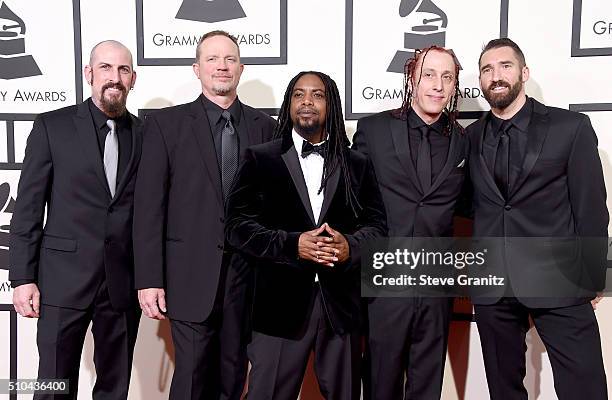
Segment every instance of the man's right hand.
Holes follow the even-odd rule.
[[[147,317],[158,320],[164,320],[166,317],[162,313],[166,313],[165,291],[161,288],[138,289],[138,299],[142,310]]]
[[[330,239],[324,236],[320,236],[325,230],[325,224],[316,229],[302,233],[299,238],[298,245],[298,255],[300,259],[306,260],[330,267],[334,267],[334,262],[338,261],[335,253],[329,253],[323,250],[317,243],[326,242]]]
[[[13,304],[17,313],[24,317],[31,318],[38,318],[40,309],[40,293],[36,283],[29,283],[28,284],[24,284],[14,288],[13,297]]]

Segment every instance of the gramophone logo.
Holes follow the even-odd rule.
[[[444,11],[434,4],[432,0],[401,0],[399,8],[399,15],[402,17],[409,17],[409,19],[415,21],[415,25],[412,25],[409,32],[404,32],[404,49],[397,51],[394,56],[387,69],[387,72],[403,73],[405,64],[407,60],[413,57],[415,50],[435,45],[445,48],[446,38],[446,28],[448,24],[448,18]]]
[[[0,79],[8,80],[40,75],[43,75],[36,62],[32,56],[26,53],[25,46],[25,40],[26,26],[23,20],[10,9],[4,1],[0,7]]]
[[[211,23],[216,22],[225,21],[247,17],[238,0],[184,0],[175,18],[179,19]]]

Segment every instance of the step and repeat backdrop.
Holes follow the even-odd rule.
[[[524,50],[531,73],[526,92],[542,102],[588,114],[597,132],[608,192],[612,192],[612,3],[608,0],[271,0],[53,0],[0,0],[0,378],[35,378],[37,369],[36,322],[16,316],[11,303],[12,291],[8,277],[8,233],[26,141],[36,114],[84,101],[91,94],[81,72],[88,61],[91,47],[103,39],[117,39],[132,49],[138,79],[127,104],[132,113],[144,116],[152,110],[193,100],[201,90],[191,68],[197,42],[203,33],[215,29],[227,30],[238,37],[245,69],[238,89],[241,100],[274,116],[280,106],[287,83],[299,70],[321,70],[335,79],[341,91],[348,133],[354,132],[357,118],[401,105],[403,65],[416,49],[433,44],[453,49],[461,65],[461,119],[467,125],[489,108],[479,88],[477,62],[482,46],[492,38],[506,36],[516,41]],[[452,327],[444,387],[444,399],[488,399],[477,329],[472,322],[470,303],[459,302]],[[173,368],[173,352],[168,324],[143,319],[136,348],[130,399],[167,399]],[[527,375],[525,382],[532,399],[556,399],[547,352],[533,329],[528,334]],[[604,298],[597,311],[608,375],[612,377],[612,300]],[[95,378],[92,338],[88,335],[83,353],[78,399],[89,399]],[[301,399],[320,399],[311,371],[303,384]],[[0,393],[0,400],[18,398]],[[607,203],[612,207],[612,194]]]

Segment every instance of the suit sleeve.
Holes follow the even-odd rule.
[[[301,232],[289,232],[278,229],[269,229],[260,223],[263,207],[263,194],[259,185],[258,168],[256,157],[251,149],[247,149],[245,153],[245,159],[240,169],[232,190],[227,200],[225,232],[226,238],[232,247],[250,256],[260,259],[265,259],[292,264],[298,267],[298,242]]]
[[[47,131],[44,121],[41,117],[37,117],[34,122],[33,128],[28,138],[26,148],[15,207],[11,222],[9,246],[9,277],[10,281],[26,280],[35,283],[38,274],[40,246],[43,230],[43,218],[45,207],[48,201],[52,182],[53,166]]]
[[[369,157],[369,152],[367,140],[366,136],[363,130],[363,123],[360,119],[357,124],[357,128],[355,133],[353,136],[352,149],[357,151]]]
[[[166,144],[155,116],[150,116],[145,121],[143,135],[142,154],[137,174],[134,198],[134,212],[133,235],[135,271],[135,289],[152,288],[162,288],[166,285],[164,281],[165,247],[165,230],[169,176],[169,159]]]
[[[359,187],[358,200],[361,207],[358,217],[356,230],[350,234],[344,234],[350,246],[350,259],[340,267],[346,270],[352,270],[360,268],[361,264],[361,251],[366,242],[387,235],[386,213],[372,164],[368,158],[362,174],[362,181]]]
[[[570,203],[574,217],[577,234],[581,238],[583,259],[590,273],[594,290],[600,290],[604,289],[607,263],[607,244],[609,216],[606,204],[607,199],[602,167],[597,148],[597,137],[587,116],[581,115],[581,119],[569,158],[567,170]]]

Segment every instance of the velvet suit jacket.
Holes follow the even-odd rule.
[[[368,240],[386,234],[384,208],[373,171],[366,158],[357,152],[348,150],[348,164],[352,185],[361,207],[356,216],[346,202],[345,185],[338,168],[332,172],[326,187],[319,223],[314,220],[305,182],[291,137],[287,136],[262,145],[251,147],[247,152],[236,183],[228,200],[226,235],[230,244],[250,257],[256,270],[256,279],[253,312],[254,330],[269,335],[290,338],[298,338],[307,326],[311,310],[315,272],[319,276],[322,301],[325,313],[334,331],[339,334],[352,331],[360,326],[360,247]],[[301,233],[315,228],[325,221],[346,237],[350,247],[350,259],[329,269],[298,258],[298,241]]]

